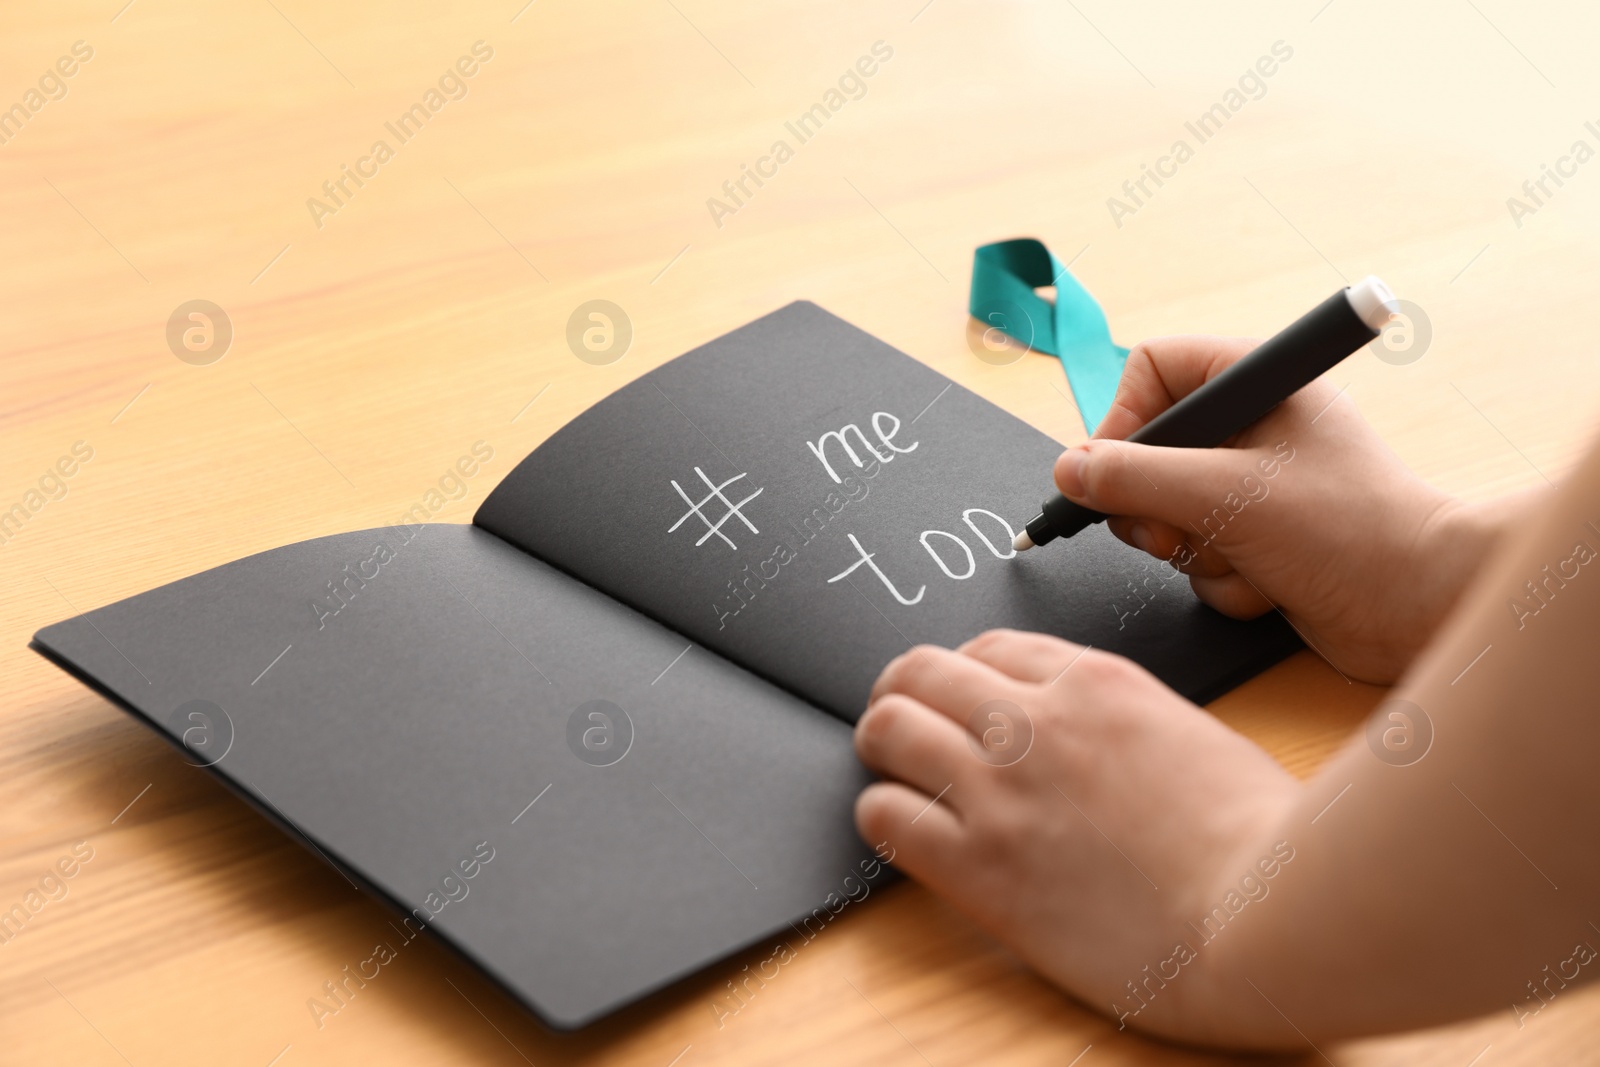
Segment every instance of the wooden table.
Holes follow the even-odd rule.
[[[1409,10],[1357,0],[1246,3],[1220,13],[1181,3],[1036,5],[910,0],[890,4],[525,0],[353,8],[298,0],[72,0],[5,11],[0,106],[19,101],[0,145],[0,272],[8,315],[0,373],[0,510],[22,503],[26,519],[4,528],[0,741],[0,906],[10,907],[81,840],[94,856],[0,953],[0,1062],[21,1064],[606,1063],[638,1064],[1158,1063],[1224,1060],[1132,1037],[1052,990],[928,893],[906,884],[871,899],[720,1029],[709,1004],[736,960],[577,1036],[546,1035],[483,979],[424,941],[319,1029],[305,1001],[386,932],[384,912],[116,710],[24,648],[37,627],[234,558],[303,538],[393,522],[480,438],[496,458],[435,520],[462,522],[514,462],[586,406],[665,359],[797,297],[811,298],[1068,442],[1083,435],[1057,363],[1038,354],[1002,367],[976,359],[964,307],[972,248],[999,237],[1038,234],[1100,298],[1123,342],[1166,331],[1268,333],[1346,280],[1378,271],[1432,320],[1432,347],[1404,366],[1362,355],[1334,373],[1399,452],[1439,485],[1476,498],[1559,476],[1577,457],[1600,394],[1591,352],[1600,164],[1585,164],[1532,205],[1520,188],[1591,133],[1593,15],[1579,3],[1548,4],[1538,18],[1501,0]],[[1213,709],[1304,775],[1341,742],[1380,696],[1304,653],[1218,702]],[[1519,1032],[1510,1010],[1441,1030],[1325,1049],[1339,1064],[1545,1064],[1593,1047],[1600,993],[1572,991]],[[623,306],[636,334],[626,357],[607,367],[580,362],[564,340],[572,309],[600,297]],[[174,309],[199,298],[223,308],[234,337],[220,361],[211,348],[177,359],[165,336]],[[802,144],[788,129],[881,42],[891,50]],[[1280,41],[1293,52],[1228,108],[1230,88]],[[79,441],[93,458],[29,496]],[[1144,163],[1169,173],[1131,201]],[[728,200],[745,164],[769,175]],[[387,129],[418,102],[425,108],[401,138]],[[1212,112],[1204,143],[1184,125]],[[1192,157],[1160,163],[1183,138]]]

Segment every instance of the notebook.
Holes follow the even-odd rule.
[[[32,646],[158,732],[350,879],[397,909],[396,941],[428,931],[474,963],[551,1028],[578,1028],[722,958],[761,943],[797,951],[891,877],[888,846],[856,836],[852,802],[871,778],[853,756],[850,731],[883,664],[918,642],[953,646],[990,627],[1038,630],[1129,656],[1193,701],[1206,702],[1300,647],[1277,615],[1241,623],[1199,604],[1183,578],[1113,538],[1102,526],[1020,557],[1009,544],[1044,497],[1060,445],[940,374],[812,304],[798,301],[662,365],[595,404],[526,457],[488,496],[469,525],[421,523],[335,534],[251,556],[40,629]]]

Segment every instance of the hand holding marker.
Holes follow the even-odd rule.
[[[1335,294],[1218,375],[1189,394],[1126,438],[1130,442],[1162,447],[1213,448],[1257,421],[1287,398],[1376,337],[1399,308],[1395,296],[1380,279],[1372,276]],[[1013,541],[1017,552],[1074,534],[1109,517],[1057,494],[1046,500],[1041,511]]]

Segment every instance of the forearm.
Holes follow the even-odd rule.
[[[1593,763],[1600,750],[1600,533],[1600,452],[1594,451],[1520,531],[1503,539],[1448,621],[1379,713],[1379,729],[1355,738],[1310,783],[1297,806],[1270,837],[1253,843],[1226,872],[1287,840],[1296,853],[1271,882],[1269,895],[1241,910],[1201,952],[1209,1010],[1189,1013],[1186,1031],[1203,1024],[1216,1032],[1183,1036],[1272,1046],[1425,1024],[1496,1008],[1525,1015],[1539,1006],[1528,983],[1548,999],[1563,981],[1584,981],[1600,969],[1571,962],[1581,941],[1600,946],[1600,932],[1588,924],[1600,885],[1600,804]],[[1385,748],[1381,735],[1403,741],[1404,722],[1387,718],[1391,710],[1411,715],[1417,740],[1432,728],[1426,751]]]

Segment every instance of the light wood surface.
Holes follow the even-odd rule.
[[[480,438],[496,457],[435,519],[462,522],[513,463],[583,408],[660,362],[794,298],[811,298],[1067,442],[1083,435],[1056,362],[1038,355],[1001,367],[974,358],[964,307],[971,249],[990,240],[1033,233],[1053,246],[1105,305],[1120,341],[1167,332],[1269,333],[1347,280],[1375,271],[1429,314],[1435,339],[1422,359],[1399,367],[1362,354],[1333,373],[1406,460],[1447,489],[1478,498],[1561,476],[1585,442],[1600,395],[1593,357],[1600,162],[1585,164],[1517,226],[1505,200],[1591,132],[1596,12],[1576,3],[1379,4],[1376,0],[1042,5],[968,2],[714,4],[711,0],[353,5],[289,0],[72,0],[0,13],[0,106],[10,105],[83,40],[94,53],[0,148],[0,270],[7,320],[0,369],[0,511],[20,501],[81,440],[94,455],[0,547],[0,906],[10,907],[81,840],[94,856],[0,953],[0,1062],[21,1064],[612,1063],[656,1067],[722,1064],[1139,1064],[1227,1061],[1133,1037],[1049,988],[948,908],[912,884],[881,892],[815,942],[721,1029],[708,1002],[743,960],[725,963],[581,1035],[548,1035],[467,967],[422,940],[319,1030],[305,1001],[386,933],[386,914],[125,716],[24,648],[37,627],[247,554],[308,537],[392,522]],[[1347,736],[1380,696],[1303,654],[1219,701],[1214,710],[1305,775]],[[1449,1028],[1322,1049],[1338,1064],[1538,1064],[1580,1058],[1600,1030],[1597,994],[1572,990],[1520,1031],[1508,1010]],[[1119,228],[1106,205],[1281,40],[1294,55]],[[894,55],[720,227],[705,202],[760,157],[879,40]],[[563,339],[570,312],[595,297],[621,304],[636,332],[625,358],[601,368],[576,360]],[[175,359],[163,335],[174,308],[199,297],[225,308],[236,334],[224,359],[201,367]],[[384,130],[481,39],[494,56],[403,146]],[[319,227],[305,203],[383,137],[396,152]]]

